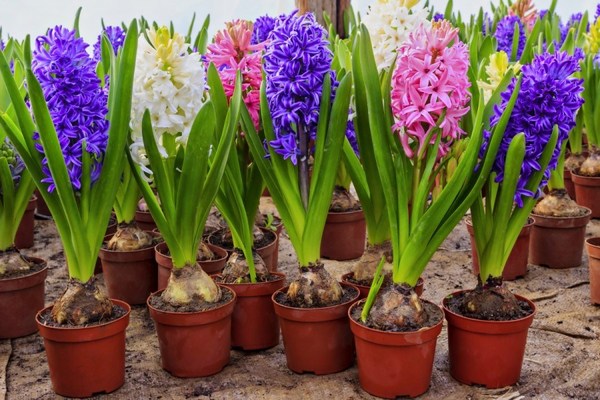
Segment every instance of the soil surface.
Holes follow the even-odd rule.
[[[233,294],[231,290],[222,289],[222,295],[220,300],[214,303],[209,303],[198,297],[194,296],[192,300],[189,304],[178,306],[174,306],[164,301],[161,296],[153,295],[150,299],[150,304],[152,307],[161,311],[170,312],[176,312],[187,313],[212,310],[222,306],[231,301]]]
[[[425,323],[418,327],[408,326],[399,326],[388,332],[413,332],[425,328],[437,325],[444,317],[443,311],[439,307],[432,303],[426,302],[422,302],[423,308],[424,308],[428,319]],[[352,309],[351,316],[353,320],[362,325],[371,328],[375,328],[369,324],[369,319],[367,319],[366,323],[363,323],[361,319],[361,314],[364,307],[364,303],[362,303]]]
[[[505,284],[515,293],[534,301],[538,310],[530,330],[520,382],[515,386],[494,390],[459,384],[449,375],[447,333],[446,327],[438,338],[431,385],[423,399],[499,399],[503,400],[538,399],[558,400],[565,399],[597,399],[600,392],[600,308],[590,304],[587,256],[584,251],[583,266],[558,271],[530,264],[526,277]],[[288,370],[282,343],[268,350],[256,352],[231,351],[231,363],[220,373],[211,377],[194,379],[176,379],[161,369],[158,342],[153,323],[145,306],[133,306],[127,331],[125,384],[113,394],[97,396],[96,399],[204,399],[375,399],[360,388],[356,366],[337,374],[322,376],[308,374],[298,375]],[[0,399],[18,400],[43,399],[62,399],[52,391],[42,338],[37,333],[23,338],[0,341]],[[471,272],[471,254],[469,238],[463,219],[439,249],[423,274],[425,289],[423,298],[439,304],[446,295],[459,290],[474,288],[477,281]],[[46,304],[50,305],[63,292],[67,282],[66,267],[61,245],[52,222],[36,220],[35,247],[22,252],[48,260],[49,269],[46,284]],[[288,283],[298,275],[294,252],[284,231],[280,242],[279,271],[286,273]],[[329,272],[338,279],[351,270],[354,261],[342,262],[323,260]],[[600,236],[600,219],[589,222],[587,236]],[[262,198],[262,212],[274,211],[270,198]]]
[[[118,305],[114,304],[113,306],[112,313],[108,318],[103,317],[101,320],[90,323],[83,325],[77,326],[81,328],[102,325],[120,318],[126,315],[126,309]],[[53,320],[52,315],[52,309],[49,309],[44,312],[40,314],[40,322],[47,326],[51,327],[60,328],[67,328],[73,326],[73,325],[66,323],[59,324]]]
[[[518,315],[499,315],[495,314],[491,315],[468,312],[468,308],[465,303],[465,294],[468,292],[463,292],[447,298],[446,303],[448,309],[456,314],[471,318],[483,320],[506,321],[515,320],[527,317],[534,311],[526,301],[516,300],[519,306],[518,311]],[[491,294],[489,295],[493,296],[496,294]]]
[[[351,286],[342,287],[343,293],[342,298],[338,301],[334,303],[329,304],[325,307],[330,307],[341,304],[346,303],[358,297],[359,292],[357,288]],[[298,304],[293,304],[288,297],[287,292],[280,292],[276,295],[275,299],[278,303],[284,306],[290,307],[305,308],[313,308],[303,303],[299,306]]]

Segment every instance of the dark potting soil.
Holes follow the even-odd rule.
[[[341,299],[337,302],[329,304],[325,306],[319,307],[310,306],[305,304],[300,304],[292,303],[289,299],[286,292],[278,292],[275,299],[278,303],[284,306],[298,308],[322,308],[329,307],[345,303],[350,301],[356,297],[358,293],[358,289],[354,287],[346,286],[348,287],[342,287],[343,291],[343,295]]]
[[[174,306],[164,301],[161,296],[153,295],[150,299],[150,304],[152,307],[161,311],[170,312],[190,313],[191,312],[208,311],[217,308],[229,302],[234,297],[231,291],[226,289],[222,289],[222,297],[217,303],[208,303],[199,297],[195,296],[191,303],[181,306]]]
[[[528,302],[517,299],[520,309],[516,315],[500,315],[497,313],[492,314],[482,313],[474,313],[464,312],[465,308],[464,303],[465,292],[461,292],[447,297],[445,303],[445,304],[450,311],[465,317],[475,319],[493,321],[510,321],[520,319],[526,317],[534,312],[533,311]]]
[[[40,271],[45,267],[46,263],[36,263],[29,258],[25,256],[25,258],[28,262],[30,266],[29,270],[14,270],[8,271],[4,274],[0,276],[0,280],[5,280],[19,278],[27,276],[36,273]]]
[[[386,331],[389,332],[414,332],[424,328],[432,327],[439,323],[443,318],[443,312],[434,304],[423,301],[422,304],[428,316],[428,320],[422,325],[408,324],[401,326],[397,326],[393,329]],[[378,329],[370,325],[368,318],[366,323],[361,322],[361,314],[365,303],[362,303],[352,309],[351,315],[352,319],[361,325],[374,329]]]
[[[372,280],[358,280],[354,279],[354,277],[353,272],[351,275],[346,277],[346,282],[357,285],[370,287],[372,283]]]
[[[270,231],[263,231],[263,235],[261,240],[255,241],[254,240],[253,246],[255,249],[259,249],[265,247],[270,244],[274,241],[276,240],[276,235],[274,232]]]
[[[224,238],[224,234],[227,230],[222,230],[217,233],[213,233],[209,238],[209,243],[223,248],[227,250],[234,250],[234,245],[232,241]],[[276,234],[271,231],[263,231],[263,237],[259,240],[255,240],[252,246],[256,249],[259,249],[265,247],[271,243],[276,240]]]
[[[216,275],[218,276],[213,276],[213,280],[218,283],[235,284],[251,284],[250,276],[248,275],[244,276],[241,280],[236,279],[232,281],[233,277],[228,277],[231,279],[227,279],[222,275]],[[255,283],[260,283],[271,282],[276,281],[280,279],[284,279],[283,277],[275,275],[257,275],[256,280],[258,281]]]
[[[127,313],[126,309],[116,304],[113,304],[112,315],[107,317],[103,317],[101,320],[93,322],[83,325],[76,325],[65,323],[60,324],[54,321],[51,314],[53,308],[48,308],[47,310],[40,314],[40,322],[45,325],[50,327],[61,328],[82,328],[96,326],[108,323],[115,320],[120,318]]]

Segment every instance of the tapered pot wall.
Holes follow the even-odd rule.
[[[361,257],[365,250],[366,224],[364,214],[362,210],[346,212],[329,212],[327,218],[321,242],[321,257],[329,259],[343,261]]]
[[[577,203],[580,205],[591,209],[591,218],[600,218],[600,177],[588,177],[579,175],[573,172],[572,174],[572,178],[575,188]]]
[[[16,233],[14,242],[15,246],[19,249],[24,249],[33,247],[34,243],[34,233],[35,221],[34,217],[35,211],[37,204],[37,196],[32,196],[27,206]]]
[[[115,320],[100,325],[81,327],[53,327],[44,325],[39,317],[53,307],[48,307],[38,313],[36,318],[41,335],[44,339],[44,343],[50,372],[50,377],[53,389],[57,394],[68,397],[90,397],[96,394],[113,392],[123,385],[125,377],[125,331],[129,322],[130,307],[127,303],[117,300],[111,300],[126,310],[126,314]]]
[[[600,304],[600,237],[594,237],[586,240],[586,248],[588,253],[589,259],[589,270],[591,302],[594,304]]]

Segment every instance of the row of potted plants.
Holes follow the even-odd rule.
[[[552,7],[543,15],[532,10],[527,0],[496,7],[492,18],[481,12],[466,23],[450,11],[430,19],[430,11],[413,0],[396,3],[377,2],[361,22],[349,10],[346,40],[329,33],[309,14],[231,22],[207,45],[207,19],[194,39],[140,19],[125,28],[105,28],[92,59],[75,31],[58,26],[36,40],[33,50],[28,37],[22,45],[11,39],[0,57],[0,70],[8,103],[0,122],[8,138],[0,158],[3,216],[17,227],[35,185],[54,218],[66,256],[70,280],[66,291],[53,306],[43,309],[44,262],[23,257],[16,251],[3,254],[2,264],[19,273],[37,267],[36,301],[27,312],[19,310],[20,300],[1,307],[7,318],[22,315],[30,327],[8,337],[31,333],[37,325],[45,341],[53,388],[59,394],[78,397],[115,390],[123,384],[125,335],[131,305],[146,302],[156,326],[163,368],[178,377],[205,376],[219,372],[228,362],[231,345],[250,351],[277,345],[280,325],[289,369],[299,373],[329,374],[348,368],[357,357],[361,386],[378,397],[419,396],[429,387],[435,345],[445,316],[449,326],[450,372],[460,382],[498,388],[518,381],[529,326],[536,312],[533,302],[511,293],[502,283],[505,265],[534,207],[534,233],[547,198],[564,197],[562,170],[569,133],[576,130],[579,112],[590,144],[596,144],[590,107],[595,98],[593,28],[586,34],[587,14],[570,26],[563,42],[554,41],[560,22]],[[417,296],[420,276],[436,250],[470,208],[479,273],[477,288],[448,295],[442,308]],[[332,204],[344,210],[358,207],[348,194],[348,177],[356,189],[367,230],[367,250],[353,269],[349,283],[338,283],[319,260],[323,254],[344,259],[322,241],[345,243],[346,233],[323,233]],[[266,184],[299,260],[299,277],[286,286],[275,265],[254,247],[268,233],[255,227],[259,200]],[[213,202],[227,223],[232,247],[222,274],[212,277],[200,266],[210,246],[200,246]],[[134,225],[140,192],[164,243],[156,245],[159,236]],[[99,290],[93,274],[99,254],[109,294],[124,283],[123,300],[111,299]],[[392,44],[379,27],[398,15],[408,16]],[[119,226],[114,234],[106,235],[112,209]],[[5,251],[13,245],[16,229],[3,235]],[[590,238],[590,273],[594,270],[596,241]],[[536,205],[541,190],[549,179],[552,192]],[[143,275],[151,276],[150,283],[133,293]],[[363,300],[356,284],[371,287]],[[135,272],[129,283],[122,274],[124,267]],[[488,368],[489,360],[512,368]],[[28,173],[16,172],[22,159]],[[167,267],[157,271],[152,258]],[[594,213],[585,211],[583,227]],[[124,250],[132,250],[132,258],[123,259]],[[578,48],[585,41],[587,56]],[[356,239],[364,247],[364,233]],[[475,336],[479,342],[462,342]]]

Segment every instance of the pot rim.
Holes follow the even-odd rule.
[[[424,327],[420,329],[415,331],[397,332],[391,332],[374,328],[369,327],[360,323],[356,321],[352,318],[352,310],[362,303],[366,302],[366,299],[361,299],[353,304],[348,310],[348,317],[351,322],[351,324],[372,334],[376,335],[380,335],[382,334],[387,335],[394,336],[398,338],[405,337],[416,334],[421,334],[438,329],[441,331],[441,328],[444,322],[444,313],[442,308],[437,304],[433,302],[428,300],[422,299],[420,300],[435,306],[441,313],[442,317],[439,322],[432,326],[428,327]],[[439,333],[435,335],[436,338],[439,334]],[[369,340],[367,341],[373,342],[373,340]],[[368,339],[362,338],[364,340]]]
[[[522,229],[530,227],[533,225],[534,225],[535,221],[532,215],[530,215],[527,220]],[[465,223],[469,229],[473,227],[472,220],[471,216],[467,216],[469,217],[465,218]]]
[[[532,309],[532,313],[524,317],[518,319],[510,320],[497,321],[493,320],[484,320],[467,317],[452,311],[446,305],[446,303],[449,298],[461,293],[472,291],[473,290],[460,290],[451,293],[443,298],[442,303],[442,307],[443,311],[448,313],[455,317],[471,322],[491,325],[492,324],[497,324],[501,326],[503,325],[506,326],[523,322],[529,319],[533,320],[533,319],[537,313],[537,307],[534,302],[527,298],[523,296],[516,294],[512,294],[519,300],[524,301],[528,303]]]
[[[125,314],[120,317],[116,319],[105,322],[101,324],[97,324],[85,326],[51,326],[43,324],[40,320],[41,314],[54,307],[54,304],[46,307],[36,313],[35,320],[39,327],[45,329],[50,330],[55,332],[66,331],[72,332],[76,330],[80,331],[90,331],[95,329],[100,328],[123,321],[124,319],[128,319],[131,311],[131,306],[127,303],[121,300],[110,298],[110,301],[126,310]]]
[[[222,289],[226,289],[232,294],[232,298],[227,302],[217,307],[213,308],[209,310],[204,310],[189,312],[167,311],[161,310],[154,307],[150,304],[150,299],[154,296],[158,296],[166,289],[162,289],[154,292],[149,295],[146,301],[146,305],[152,312],[163,315],[174,315],[193,316],[220,310],[230,305],[236,301],[237,296],[234,290],[226,286],[216,283]]]
[[[594,236],[596,237],[592,237],[586,238],[585,243],[587,247],[588,255],[589,258],[599,258],[595,256],[600,254],[600,236]],[[593,255],[591,254],[593,251]]]
[[[565,216],[561,217],[557,216],[548,216],[534,213],[532,210],[531,215],[535,220],[535,218],[539,218],[549,220],[556,220],[554,221],[563,220],[574,220],[585,219],[591,217],[592,211],[590,208],[577,204],[580,208],[585,210],[585,214],[584,215],[576,216]]]
[[[270,275],[274,275],[278,277],[278,279],[276,279],[264,282],[257,282],[251,283],[253,282],[231,283],[226,283],[218,282],[219,285],[227,286],[246,287],[257,285],[255,286],[262,285],[266,285],[275,283],[285,279],[287,274],[280,272],[269,272]],[[222,276],[222,273],[211,274],[213,278]]]
[[[354,272],[350,272],[346,273],[341,276],[342,282],[347,283],[354,286],[364,288],[370,288],[370,285],[364,285],[351,282],[346,279],[350,278],[351,274],[353,277]],[[424,284],[424,279],[420,276],[418,279],[417,284],[414,286],[416,287]]]
[[[276,297],[278,293],[285,291],[289,288],[289,285],[283,287],[274,292],[271,297],[274,304],[278,307],[294,312],[309,312],[313,310],[317,310],[322,311],[332,310],[341,306],[345,306],[354,302],[360,297],[360,290],[352,284],[345,282],[340,282],[341,285],[356,290],[356,295],[351,299],[345,302],[329,306],[323,307],[315,307],[305,308],[288,306],[277,302]]]
[[[592,176],[580,175],[578,172],[578,170],[572,170],[571,173],[572,176],[574,176],[579,179],[584,180],[599,180],[600,182],[600,176]]]
[[[225,252],[225,254],[218,258],[213,260],[206,260],[204,261],[196,260],[197,263],[218,262],[222,261],[228,258],[228,254],[226,249],[210,243],[204,242],[207,246],[211,247],[211,251],[215,249],[218,251]],[[164,241],[157,244],[153,247],[155,252],[168,259],[172,260],[171,256],[166,254],[161,251],[163,247],[168,251],[168,244]]]
[[[48,271],[48,265],[46,260],[40,258],[23,255],[29,260],[33,262],[38,265],[42,265],[42,270],[32,272],[28,274],[6,279],[0,277],[0,282],[4,282],[9,283],[15,282],[18,280],[29,278],[36,275]]]

